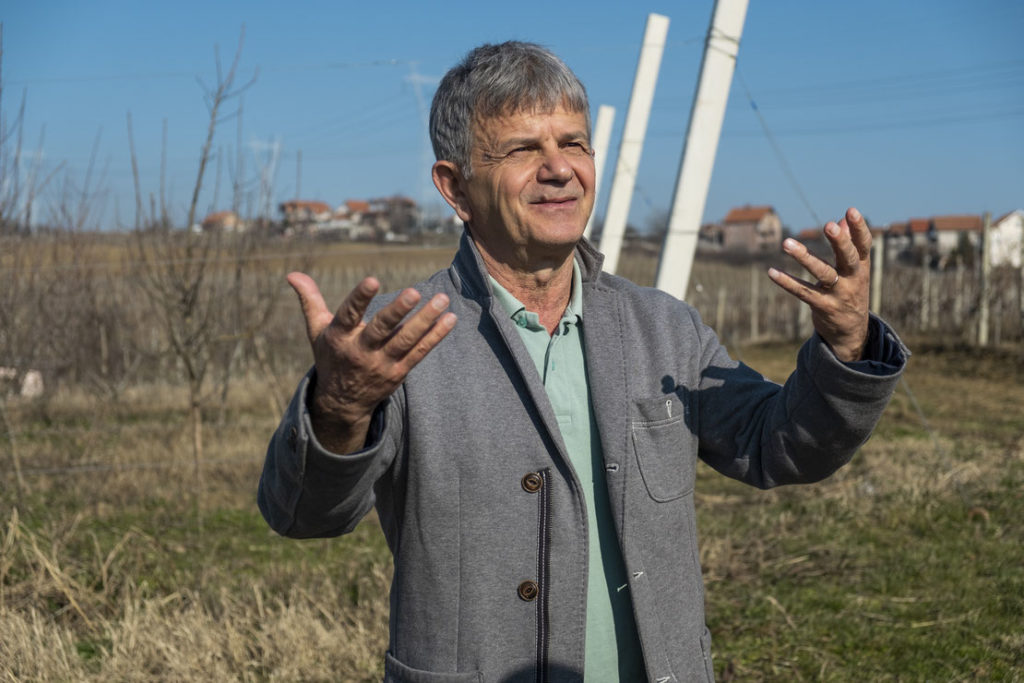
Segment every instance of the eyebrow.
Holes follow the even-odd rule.
[[[529,146],[538,144],[542,136],[536,135],[522,135],[498,141],[498,146],[502,148],[511,147]],[[569,132],[555,139],[560,143],[574,141],[580,141],[589,142],[589,138],[585,131],[579,130]]]
[[[539,136],[531,136],[527,135],[525,136],[521,136],[505,139],[499,141],[499,146],[503,148],[508,147],[514,147],[534,145],[539,142]]]

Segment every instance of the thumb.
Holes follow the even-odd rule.
[[[331,322],[333,315],[327,307],[322,295],[314,280],[306,274],[299,272],[292,272],[287,275],[287,281],[296,293],[298,297],[305,321],[308,338],[311,344],[318,338],[320,334]]]

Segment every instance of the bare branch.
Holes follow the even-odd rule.
[[[132,171],[135,192],[136,208],[134,226],[137,231],[141,227],[140,222],[142,217],[143,207],[138,166],[133,137],[131,111],[127,112],[127,127],[129,142]]]
[[[162,121],[161,156],[159,197],[161,222],[168,222],[168,214],[166,200],[166,173],[167,151],[167,139],[168,125],[166,116]]]

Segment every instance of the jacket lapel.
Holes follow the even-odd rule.
[[[611,507],[618,530],[621,534],[622,500],[627,470],[626,462],[631,434],[629,427],[629,395],[626,373],[625,350],[621,342],[622,323],[619,296],[615,291],[602,288],[599,283],[592,280],[584,283],[583,324],[585,352],[592,407],[598,429],[606,470],[617,471],[623,476],[606,476]]]
[[[551,404],[535,366],[514,324],[493,295],[483,263],[468,231],[464,231],[458,252],[453,264],[463,293],[479,302],[484,314],[494,326],[501,338],[502,342],[514,361],[515,369],[519,376],[509,379],[515,383],[520,379],[532,403],[527,409],[538,417],[549,439],[561,457],[563,465],[571,469],[568,453]]]

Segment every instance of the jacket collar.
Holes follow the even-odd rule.
[[[458,249],[449,271],[454,284],[464,296],[479,300],[493,298],[493,293],[484,263],[468,229],[464,229]],[[581,238],[575,249],[575,254],[580,270],[580,275],[584,285],[595,282],[600,274],[604,256],[585,238]]]

